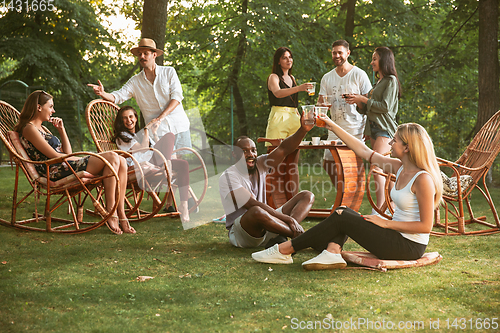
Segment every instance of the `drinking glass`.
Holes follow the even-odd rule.
[[[316,82],[308,82],[313,85],[312,88],[308,89],[307,92],[308,90],[308,95],[311,96],[313,96],[315,94]]]
[[[304,105],[302,106],[303,112],[303,116],[305,120],[305,122],[303,122],[307,125],[311,125],[314,124],[314,105]]]
[[[330,109],[333,103],[335,95],[321,95],[322,99],[322,104],[320,105],[327,107],[329,109]]]
[[[315,107],[315,112],[318,117],[324,115],[325,117],[329,108],[327,107]],[[320,118],[316,118],[316,125],[320,127],[326,126],[325,125],[325,121]]]

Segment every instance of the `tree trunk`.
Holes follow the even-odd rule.
[[[144,38],[150,38],[155,40],[158,49],[164,50],[167,16],[167,10],[168,0],[144,0],[142,25],[141,36]],[[156,58],[156,63],[159,65],[163,65],[163,55]]]
[[[235,112],[237,116],[239,125],[239,135],[248,135],[247,120],[242,97],[239,88],[238,83],[239,73],[241,69],[242,60],[245,54],[246,48],[246,21],[243,21],[240,31],[239,41],[235,58],[229,78],[229,84],[233,86],[234,98],[236,108]],[[248,0],[243,0],[241,8],[241,12],[242,16],[246,16],[247,11],[248,7]]]
[[[354,31],[354,20],[355,12],[356,0],[348,0],[346,5],[347,5],[346,19],[345,24],[345,40],[351,43],[355,40],[353,39]]]
[[[479,55],[478,86],[479,92],[478,115],[474,132],[476,133],[499,108],[500,104],[499,72],[498,43],[498,35],[499,5],[498,0],[479,0],[479,38],[478,45]]]

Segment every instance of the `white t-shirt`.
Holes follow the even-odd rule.
[[[245,213],[247,209],[243,207],[251,197],[247,196],[234,196],[234,200],[230,192],[242,187],[247,190],[247,194],[252,194],[257,201],[264,203],[266,203],[266,177],[268,169],[266,166],[267,154],[264,154],[256,158],[256,176],[258,179],[253,185],[248,172],[241,173],[239,169],[234,165],[231,166],[222,173],[219,179],[219,188],[221,200],[226,214],[226,227],[228,230],[233,226],[234,220]]]
[[[321,81],[320,95],[333,95],[334,99],[330,111],[330,118],[341,127],[349,133],[362,141],[366,117],[358,112],[355,104],[351,105],[346,103],[341,94],[349,93],[360,94],[366,94],[373,88],[366,72],[355,66],[345,75],[341,78],[334,69],[324,75]],[[328,140],[336,140],[339,138],[332,132],[328,130]],[[330,152],[326,149],[325,154],[325,159],[333,159]]]
[[[131,139],[128,143],[123,141],[119,138],[116,139],[116,143],[119,149],[123,151],[127,152],[137,143],[142,141],[144,134],[144,130],[141,130],[137,133],[133,134],[126,132],[122,132],[124,136]],[[136,152],[132,154],[136,160],[140,163],[146,162],[150,160],[153,155],[153,151],[149,150],[144,150],[146,151]],[[132,167],[133,164],[133,160],[127,157],[127,164]],[[149,137],[150,145],[154,146],[155,142]]]

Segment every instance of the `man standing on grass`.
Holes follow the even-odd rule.
[[[367,118],[356,110],[356,105],[346,103],[342,96],[345,94],[359,94],[364,95],[368,94],[372,87],[369,78],[365,71],[349,63],[348,59],[350,55],[349,43],[344,40],[337,40],[332,45],[332,58],[335,68],[324,75],[321,81],[318,104],[322,106],[323,102],[322,96],[327,95],[333,95],[333,101],[330,110],[330,118],[337,124],[349,133],[360,140],[363,140],[363,136],[366,119]],[[333,173],[335,169],[333,158],[329,150],[325,150],[325,169],[330,168]],[[328,140],[338,140],[338,137],[332,132],[328,130]]]
[[[131,49],[131,53],[137,57],[143,70],[128,80],[128,82],[120,89],[111,93],[105,92],[102,84],[98,80],[98,85],[88,84],[94,91],[99,96],[106,100],[116,104],[120,104],[133,97],[136,101],[147,125],[152,125],[158,123],[157,135],[161,137],[165,134],[170,132],[175,135],[174,149],[185,147],[191,147],[190,128],[190,122],[183,108],[182,103],[183,97],[181,84],[174,68],[169,66],[160,66],[155,63],[156,57],[163,54],[162,50],[156,49],[156,44],[154,40],[147,38],[142,38],[139,43],[139,46]]]
[[[293,197],[281,207],[275,210],[266,203],[266,176],[269,171],[278,167],[285,157],[296,149],[306,134],[315,125],[306,125],[302,119],[300,128],[291,136],[286,139],[271,153],[257,156],[257,150],[254,141],[245,136],[235,139],[233,155],[237,162],[222,173],[219,180],[219,189],[221,198],[226,215],[226,227],[229,231],[229,241],[233,246],[247,248],[262,246],[268,247],[287,240],[286,236],[294,238],[305,231],[299,223],[308,215],[314,201],[314,195],[308,191],[301,191]]]

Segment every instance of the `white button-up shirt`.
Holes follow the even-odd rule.
[[[174,68],[169,66],[162,66],[156,65],[155,71],[156,76],[153,84],[147,79],[144,70],[130,78],[126,84],[120,89],[111,93],[115,98],[115,103],[120,104],[133,97],[136,101],[147,125],[152,119],[156,118],[165,110],[172,99],[177,100],[180,104],[168,115],[163,119],[158,129],[157,133],[160,137],[166,133],[171,132],[175,134],[188,131],[190,127],[190,122],[183,108],[182,103],[183,97],[181,84]]]

